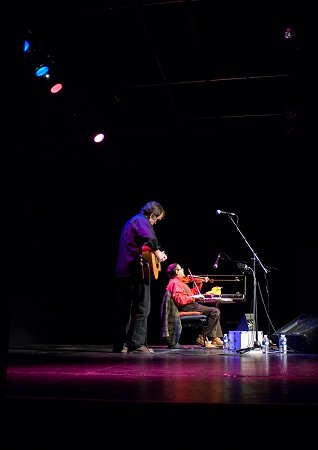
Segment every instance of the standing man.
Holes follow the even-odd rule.
[[[142,254],[145,247],[153,256],[158,264],[166,260],[168,256],[161,249],[153,227],[156,223],[164,218],[166,212],[160,203],[151,201],[141,208],[140,212],[127,221],[123,227],[120,235],[115,273],[117,284],[117,300],[116,317],[114,333],[113,352],[154,353],[147,345],[147,324],[151,306],[150,285],[152,277],[149,262],[144,259]]]

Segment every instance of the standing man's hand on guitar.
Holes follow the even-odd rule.
[[[165,252],[160,250],[157,250],[155,253],[160,262],[166,261],[167,260],[167,256]]]

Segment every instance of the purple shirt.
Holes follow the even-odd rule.
[[[147,217],[141,213],[139,213],[127,221],[122,230],[119,241],[117,259],[115,273],[116,277],[137,276],[140,272],[140,260],[142,252],[142,246],[147,245],[154,251],[160,248],[160,246],[152,225]]]

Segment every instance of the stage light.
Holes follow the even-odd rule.
[[[39,77],[46,75],[49,71],[49,67],[45,65],[43,65],[38,68],[36,68],[35,73],[36,76]]]
[[[103,141],[105,137],[105,135],[104,134],[99,132],[100,133],[98,133],[94,135],[93,136],[93,140],[95,143],[99,143]]]
[[[48,93],[49,96],[57,94],[63,91],[56,103],[53,103],[54,108],[63,108],[63,113],[67,120],[67,111],[71,120],[71,126],[78,136],[94,144],[100,144],[105,140],[106,134],[102,131],[102,127],[97,122],[94,111],[82,100],[81,96],[77,95],[73,92],[70,92],[70,85],[65,89],[62,83],[63,82],[60,70],[56,67],[53,55],[37,40],[35,40],[30,30],[28,30],[28,35],[23,43],[24,61],[25,74],[30,78],[32,85],[38,87]]]
[[[49,88],[51,93],[54,94],[55,94],[61,91],[63,87],[63,85],[59,79],[57,82],[57,78],[56,75],[52,75],[50,72],[46,72],[48,73],[44,74],[43,79],[49,84],[50,88]]]
[[[63,87],[63,85],[60,79],[58,79],[54,62],[50,55],[42,50],[40,45],[26,39],[24,42],[24,48],[23,46],[25,64],[29,71],[34,74],[36,78],[41,79],[48,85],[49,90],[53,95],[61,91]]]
[[[63,86],[61,83],[57,83],[53,85],[50,90],[52,94],[54,94],[62,90]]]
[[[296,35],[295,29],[291,27],[287,27],[284,31],[283,35],[284,37],[284,39],[289,40],[295,39]]]
[[[46,83],[49,85],[49,89],[52,94],[55,94],[61,91],[63,87],[63,85],[59,79],[57,79],[56,74],[52,75],[48,67],[49,66],[41,66],[41,67],[37,69],[35,73],[37,77],[41,77],[44,81]]]
[[[52,70],[52,68],[45,64],[42,64],[35,67],[34,72],[35,76],[40,79],[44,80],[44,81],[49,87],[50,93],[55,94],[61,91],[63,87],[61,80],[57,77],[56,73],[56,69]]]
[[[30,48],[30,43],[29,41],[25,41],[24,44],[24,54],[28,52]]]

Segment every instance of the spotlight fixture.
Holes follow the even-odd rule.
[[[45,65],[41,65],[40,67],[36,68],[35,73],[36,76],[39,77],[43,76],[47,74],[49,70],[49,67]]]
[[[103,141],[105,137],[106,136],[102,133],[99,132],[93,135],[93,140],[95,143],[99,143]]]
[[[28,52],[30,48],[30,42],[26,40],[25,39],[24,46],[24,54]]]
[[[54,94],[61,91],[63,87],[61,81],[56,79],[56,68],[54,67],[54,63],[51,57],[46,53],[41,50],[40,46],[35,44],[30,40],[25,40],[23,49],[24,53],[25,66],[29,69],[31,74],[33,73],[36,78],[45,80],[46,84],[48,84],[50,92]]]
[[[25,74],[30,76],[32,82],[37,86],[42,86],[53,95],[61,92],[63,88],[60,74],[55,65],[54,60],[47,49],[39,42],[36,42],[30,30],[26,30],[28,35],[23,44]],[[85,135],[85,140],[98,144],[104,142],[106,135],[98,124],[94,113],[86,103],[82,100],[81,96],[75,94],[70,92],[69,86],[67,86],[66,92],[60,95],[57,103],[53,103],[55,106],[63,108],[63,114],[68,111],[72,121],[72,127],[79,137]]]
[[[289,40],[295,39],[296,35],[295,29],[291,27],[286,27],[283,34],[284,39]]]

